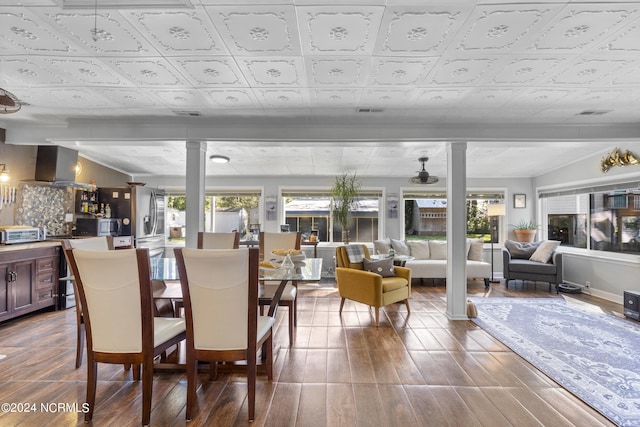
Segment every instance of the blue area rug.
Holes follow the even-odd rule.
[[[619,426],[640,426],[640,325],[608,314],[594,312],[577,304],[569,303],[559,299],[540,298],[536,299],[506,298],[473,298],[479,315],[474,322],[561,385]]]

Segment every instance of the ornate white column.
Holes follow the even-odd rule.
[[[206,142],[187,140],[186,145],[186,181],[185,185],[186,191],[186,210],[185,214],[186,222],[186,241],[185,246],[191,248],[197,247],[197,235],[199,231],[204,231],[205,180],[206,170],[206,155],[207,147]]]
[[[448,142],[447,147],[447,270],[446,286],[447,308],[446,314],[449,319],[456,320],[466,320],[466,295],[467,291],[466,268],[466,260],[467,256],[466,245],[466,155],[467,142]]]

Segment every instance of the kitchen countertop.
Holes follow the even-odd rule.
[[[0,253],[16,251],[49,247],[59,246],[61,245],[60,240],[49,240],[45,241],[26,243],[21,243],[6,245],[0,245]]]

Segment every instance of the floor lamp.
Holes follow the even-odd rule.
[[[494,279],[494,241],[497,235],[497,217],[505,215],[505,204],[500,202],[496,203],[491,203],[488,205],[488,209],[487,213],[490,218],[491,226],[491,276],[490,283],[497,283],[500,281]]]

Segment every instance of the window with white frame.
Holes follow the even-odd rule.
[[[333,221],[331,213],[331,202],[330,189],[325,190],[285,190],[281,191],[285,224],[288,224],[291,231],[301,231],[304,239],[308,238],[312,231],[317,231],[319,241],[330,242],[342,242],[342,233],[341,226]],[[382,190],[361,190],[356,209],[352,214],[352,220],[349,226],[350,241],[370,242],[379,238],[379,209],[382,197]]]
[[[404,212],[405,223],[404,228],[405,239],[410,240],[430,239],[435,240],[446,240],[447,200],[446,192],[411,189],[403,192]],[[487,243],[492,242],[496,243],[500,240],[499,229],[503,217],[489,217],[488,207],[492,203],[504,203],[504,192],[500,191],[479,192],[475,191],[467,193],[467,236],[471,238],[481,238]]]

